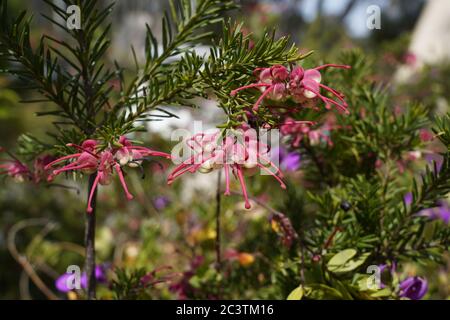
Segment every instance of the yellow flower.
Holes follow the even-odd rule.
[[[281,232],[280,227],[278,222],[273,219],[271,221],[271,226],[273,231],[277,233],[280,233]]]
[[[250,265],[254,263],[255,259],[254,255],[251,255],[253,254],[243,252],[239,254],[238,259],[240,264],[245,267]]]
[[[69,300],[78,300],[78,296],[76,292],[72,291],[68,291],[70,292],[67,292],[67,296]]]

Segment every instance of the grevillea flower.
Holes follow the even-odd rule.
[[[428,289],[428,284],[426,279],[419,277],[408,277],[400,283],[399,287],[400,289],[400,297],[404,297],[408,298],[412,300],[419,300],[423,298],[426,293]]]
[[[251,207],[244,178],[245,174],[254,174],[258,168],[273,176],[280,184],[283,189],[287,188],[281,179],[282,174],[278,167],[266,156],[267,152],[267,148],[257,141],[256,134],[251,134],[252,130],[243,131],[242,141],[229,136],[225,137],[221,136],[220,132],[210,134],[202,133],[195,135],[186,142],[193,154],[174,169],[168,178],[168,184],[170,184],[178,177],[187,172],[195,172],[208,173],[216,169],[223,169],[225,174],[225,195],[230,195],[230,171],[240,183],[245,202],[245,208],[249,209]]]
[[[39,183],[43,180],[46,181],[49,173],[45,168],[45,166],[55,159],[50,155],[42,155],[37,157],[34,161],[32,167],[29,166],[21,161],[15,156],[11,152],[5,152],[9,155],[10,159],[0,159],[0,174],[5,174],[13,178],[16,182],[30,181],[35,183]],[[4,151],[2,148],[0,148],[0,152]]]
[[[280,127],[280,131],[282,135],[289,136],[291,137],[291,145],[294,147],[299,147],[300,143],[304,138],[308,138],[311,145],[317,145],[324,141],[328,146],[332,147],[333,143],[330,137],[330,134],[332,130],[340,128],[341,126],[335,125],[333,121],[325,121],[325,123],[318,127],[311,127],[315,124],[313,122],[303,121],[297,121],[293,119],[288,117],[283,123]]]
[[[149,156],[161,156],[170,159],[170,155],[143,147],[137,146],[133,146],[129,140],[124,137],[120,137],[118,145],[120,146],[115,148],[109,147],[101,151],[98,148],[98,142],[90,139],[83,142],[81,146],[74,144],[68,144],[69,147],[74,147],[81,152],[62,157],[48,164],[45,168],[48,169],[64,161],[72,160],[69,164],[53,171],[48,180],[51,180],[57,175],[63,172],[70,171],[80,171],[84,173],[90,174],[97,173],[89,196],[87,212],[91,213],[93,209],[91,205],[98,184],[105,185],[111,184],[113,172],[117,173],[118,176],[128,200],[134,199],[129,191],[122,171],[122,166],[127,165],[131,167],[139,166],[144,159]]]
[[[5,174],[11,177],[18,182],[22,182],[27,179],[30,180],[32,179],[32,174],[29,168],[22,162],[16,157],[12,154],[6,151],[2,148],[0,148],[0,152],[5,152],[9,155],[11,159],[0,159],[0,175]]]
[[[350,66],[343,65],[327,64],[311,69],[304,70],[302,67],[296,67],[291,71],[289,85],[289,91],[294,101],[302,102],[306,99],[313,99],[317,97],[324,102],[327,109],[331,109],[333,105],[343,112],[347,114],[349,113],[347,104],[342,93],[321,83],[322,78],[320,70],[330,67],[336,68],[349,69]],[[321,94],[321,88],[332,95],[335,99],[329,98]]]
[[[309,100],[318,98],[325,103],[325,107],[330,110],[333,105],[340,111],[349,114],[348,106],[342,93],[321,83],[322,77],[320,70],[331,67],[334,68],[348,69],[352,67],[346,65],[326,64],[315,68],[306,70],[299,66],[296,67],[290,71],[282,65],[276,65],[269,68],[258,68],[254,72],[258,79],[256,83],[240,87],[231,92],[231,96],[235,96],[239,91],[252,88],[259,88],[263,92],[252,107],[256,112],[265,98],[280,101],[290,98],[296,102],[304,104]],[[321,89],[327,92],[334,98],[329,98],[321,93]]]
[[[162,157],[169,159],[171,157],[167,153],[151,150],[145,147],[139,146],[133,146],[132,144],[126,137],[122,136],[119,140],[120,148],[115,151],[115,157],[119,162],[121,166],[127,165],[130,167],[139,167],[144,159],[149,156],[153,156]]]
[[[33,174],[33,179],[35,183],[39,183],[41,180],[45,181],[47,180],[49,175],[49,170],[45,168],[47,165],[56,159],[54,156],[48,155],[43,155],[38,157],[34,160],[33,169],[34,169]]]
[[[421,210],[416,214],[417,216],[426,217],[433,220],[442,220],[445,224],[449,224],[450,220],[450,209],[446,201],[441,201],[439,206],[437,207],[430,208]]]
[[[256,83],[241,87],[234,90],[231,93],[232,96],[236,95],[239,91],[246,89],[253,88],[260,88],[263,92],[262,94],[255,103],[253,107],[253,111],[257,111],[259,107],[262,102],[266,97],[273,100],[283,100],[286,96],[286,82],[289,76],[289,71],[284,66],[280,65],[275,65],[268,68],[257,68],[254,72],[259,81]]]
[[[283,122],[283,123],[280,127],[280,131],[282,135],[286,136],[290,136],[292,139],[291,143],[293,147],[298,147],[303,139],[311,130],[312,122],[301,121],[297,121],[289,117]]]

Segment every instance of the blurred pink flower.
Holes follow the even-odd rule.
[[[0,152],[5,152],[9,155],[11,159],[0,159],[0,175],[5,174],[11,177],[18,182],[22,182],[27,179],[32,180],[32,175],[30,169],[22,162],[16,157],[12,154],[6,151],[0,147]]]

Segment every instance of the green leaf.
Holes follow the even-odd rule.
[[[337,290],[333,288],[323,284],[311,284],[310,286],[306,287],[305,288],[305,292],[309,290],[308,295],[307,293],[308,298],[315,299],[342,299],[343,297],[341,293]]]
[[[302,285],[300,285],[300,286],[296,288],[288,295],[287,300],[301,300],[304,294],[304,290]]]
[[[352,249],[347,249],[340,252],[334,256],[330,260],[327,265],[329,270],[334,273],[344,273],[355,270],[363,264],[367,259],[370,255],[370,253],[365,253],[361,255],[356,259],[352,259],[356,254],[356,250]]]
[[[391,295],[392,293],[391,289],[389,288],[386,288],[379,290],[376,292],[371,294],[370,296],[375,298],[382,297],[387,297]]]
[[[352,258],[358,253],[355,249],[345,249],[332,257],[327,264],[329,268],[335,268],[336,266],[340,266],[344,264]]]

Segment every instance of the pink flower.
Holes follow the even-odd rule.
[[[7,151],[7,153],[12,159],[0,159],[0,174],[6,174],[11,177],[18,182],[22,182],[26,179],[31,180],[32,176],[31,172],[27,166],[23,163],[16,157]],[[2,148],[0,148],[0,152],[5,150]]]
[[[269,68],[260,68],[255,70],[255,76],[256,74],[259,82],[237,88],[231,92],[231,96],[235,96],[239,91],[251,88],[259,88],[263,92],[253,106],[253,111],[257,111],[259,107],[265,98],[280,101],[290,98],[296,102],[308,105],[310,100],[318,98],[325,103],[325,107],[330,110],[333,105],[341,111],[348,114],[348,105],[344,99],[344,95],[338,91],[322,84],[322,78],[320,70],[331,67],[345,69],[349,69],[352,67],[345,65],[327,64],[311,69],[304,70],[302,67],[295,67],[291,72],[285,67],[280,65],[276,65]],[[322,89],[333,95],[333,99],[321,94]]]
[[[225,174],[225,195],[230,195],[230,171],[238,181],[239,181],[245,201],[245,206],[248,210],[251,207],[244,178],[244,174],[250,174],[255,173],[258,168],[273,176],[280,184],[283,189],[287,188],[281,179],[282,174],[278,167],[266,157],[265,147],[260,144],[252,130],[243,131],[242,141],[228,136],[223,138],[219,132],[212,134],[199,133],[187,141],[187,145],[192,149],[193,155],[176,167],[168,177],[168,184],[171,184],[177,178],[187,172],[195,172],[208,173],[216,169],[223,169]]]
[[[49,174],[49,170],[45,169],[48,164],[55,160],[55,157],[54,157],[50,155],[43,155],[38,157],[37,157],[34,162],[33,169],[34,167],[33,177],[34,183],[38,183],[42,180],[46,181],[48,178]]]
[[[299,147],[301,142],[304,138],[308,138],[311,145],[317,145],[324,141],[328,146],[332,147],[333,143],[330,136],[331,131],[337,129],[341,128],[341,126],[335,124],[335,117],[328,117],[321,126],[313,128],[316,123],[308,121],[297,121],[289,117],[288,117],[280,127],[280,131],[282,135],[289,136],[291,137],[291,144],[294,148]]]
[[[170,154],[154,151],[145,147],[133,146],[124,136],[119,139],[120,148],[113,148],[109,147],[102,151],[98,151],[98,141],[89,139],[83,142],[81,146],[74,144],[68,144],[68,146],[77,148],[80,152],[62,157],[48,164],[44,169],[49,169],[55,165],[68,160],[74,160],[59,169],[54,170],[48,179],[51,180],[57,175],[63,172],[77,170],[89,174],[97,173],[89,196],[87,212],[93,212],[92,203],[93,197],[98,184],[107,185],[111,183],[113,173],[117,174],[128,200],[134,199],[129,191],[125,180],[123,174],[121,166],[128,165],[131,167],[139,166],[143,159],[147,156],[162,156],[166,158],[170,158]]]
[[[430,130],[426,129],[420,129],[419,131],[419,135],[420,139],[422,142],[426,142],[430,141],[434,139],[434,135],[433,134]]]
[[[90,139],[84,141],[81,146],[76,145],[71,143],[66,146],[77,148],[81,152],[68,155],[64,156],[53,161],[46,165],[44,169],[48,170],[55,165],[63,161],[75,159],[75,160],[64,166],[59,169],[53,171],[48,177],[48,181],[52,181],[55,176],[63,172],[68,171],[75,170],[79,170],[87,174],[91,174],[95,172],[97,168],[98,162],[98,156],[96,153],[96,148],[98,144],[95,140]]]
[[[281,126],[280,129],[281,134],[286,136],[290,135],[292,139],[291,143],[293,147],[298,147],[305,136],[311,131],[311,126],[315,123],[307,121],[297,121],[292,118],[288,117]]]
[[[236,89],[231,92],[231,96],[235,96],[239,91],[251,88],[259,88],[262,90],[262,94],[255,103],[252,110],[257,111],[259,107],[262,102],[266,97],[273,100],[283,100],[286,96],[286,80],[288,79],[289,75],[288,69],[281,65],[275,65],[269,68],[260,68],[256,69],[254,73],[258,77],[259,81],[256,83],[241,87]]]
[[[346,69],[350,69],[350,66],[329,64],[317,67],[313,69],[304,70],[302,67],[296,67],[291,71],[288,89],[294,101],[299,102],[303,102],[307,99],[313,99],[317,97],[323,101],[327,109],[331,109],[332,104],[341,111],[347,114],[349,113],[348,109],[348,105],[344,99],[344,95],[338,91],[327,86],[321,83],[322,78],[320,70],[330,67]],[[334,99],[328,98],[320,93],[322,88],[336,98]]]
[[[115,157],[119,162],[121,166],[127,165],[130,167],[136,167],[140,166],[145,158],[149,156],[154,156],[163,157],[169,159],[171,158],[169,154],[162,152],[156,151],[140,146],[133,146],[132,144],[126,137],[122,136],[119,140],[119,144],[122,145],[115,153]]]
[[[7,151],[7,153],[12,159],[4,159],[0,160],[5,164],[0,164],[0,174],[6,174],[10,176],[19,182],[23,182],[25,180],[31,181],[35,183],[39,183],[43,180],[47,180],[48,174],[48,170],[45,169],[45,166],[51,162],[55,157],[48,155],[42,155],[36,158],[33,163],[33,167],[31,168],[21,161],[15,156]],[[0,147],[0,152],[4,150]]]
[[[408,52],[404,54],[403,58],[403,62],[408,65],[411,66],[415,66],[417,62],[417,58],[416,54],[415,54],[411,52]]]

